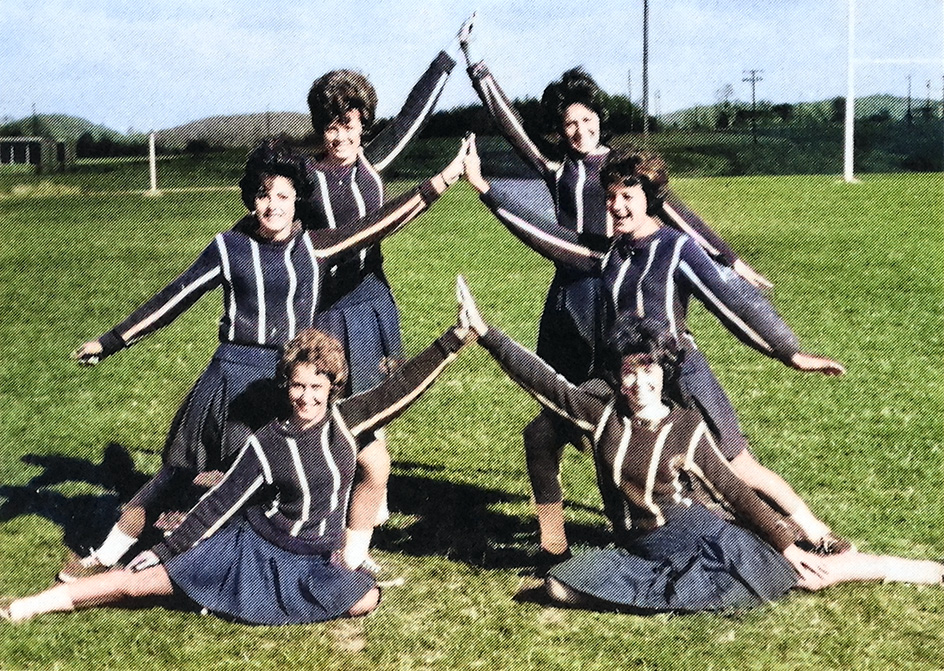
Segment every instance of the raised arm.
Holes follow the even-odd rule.
[[[531,203],[523,201],[518,190],[488,183],[481,174],[481,167],[473,135],[471,136],[468,152],[465,159],[466,178],[479,193],[482,201],[505,227],[526,245],[549,260],[588,272],[594,272],[600,269],[604,253],[588,247],[578,233],[559,225],[553,212],[536,207]]]
[[[468,149],[468,141],[464,140],[456,157],[439,173],[398,198],[387,202],[379,211],[367,215],[349,225],[334,229],[312,229],[305,232],[310,253],[316,258],[329,262],[344,254],[361,249],[400,230],[432,205],[462,174],[464,157]]]
[[[126,319],[96,339],[80,346],[72,355],[80,365],[94,365],[102,359],[127,347],[168,324],[194,304],[201,296],[220,285],[222,276],[219,247],[224,244],[221,235],[217,237],[185,272],[137,309]]]
[[[541,359],[494,326],[490,326],[482,319],[475,301],[463,277],[459,276],[457,280],[457,297],[460,302],[460,324],[467,324],[478,336],[478,341],[492,356],[509,377],[513,381],[533,396],[540,404],[576,425],[584,431],[593,432],[602,416],[608,401],[578,388],[556,372]]]
[[[454,60],[445,52],[440,52],[411,90],[401,110],[364,148],[365,156],[375,169],[382,172],[388,166],[400,155],[407,144],[418,135],[434,110],[446,82],[455,64]]]
[[[466,342],[466,333],[457,327],[449,329],[420,353],[407,361],[378,386],[370,390],[347,398],[336,404],[336,410],[341,416],[355,438],[385,426],[401,414],[429,388],[449,363],[453,361]]]
[[[558,169],[559,165],[545,157],[525,132],[522,119],[483,61],[468,67],[467,71],[473,86],[487,111],[496,124],[500,133],[511,145],[517,154],[546,180]]]

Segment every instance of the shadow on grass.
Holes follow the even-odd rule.
[[[444,468],[411,462],[395,462],[389,479],[389,507],[409,520],[405,525],[388,524],[375,530],[374,545],[380,549],[419,557],[440,556],[483,569],[506,569],[532,567],[538,544],[537,524],[534,518],[507,514],[498,509],[502,505],[527,503],[527,497],[505,491],[452,481],[455,475]],[[118,517],[120,505],[130,499],[149,477],[136,470],[127,449],[115,442],[106,446],[101,463],[58,455],[24,455],[21,461],[44,470],[22,486],[0,486],[0,523],[25,515],[38,515],[62,527],[64,545],[81,554],[103,540]],[[610,539],[601,515],[600,525],[568,523],[568,536],[573,544],[606,545]],[[82,482],[105,489],[104,493],[67,495],[53,488],[66,482]]]
[[[0,522],[5,522],[23,515],[38,515],[62,527],[64,544],[75,551],[80,552],[101,542],[117,519],[120,504],[130,499],[149,477],[135,469],[133,460],[125,447],[116,443],[109,443],[104,449],[102,461],[96,464],[87,460],[59,455],[45,455],[27,454],[20,458],[23,463],[44,469],[22,486],[0,485]],[[80,494],[69,496],[50,488],[68,482],[82,482],[108,490],[100,494]]]
[[[416,556],[443,556],[451,560],[486,569],[506,569],[532,566],[538,545],[537,522],[531,515],[526,519],[496,510],[498,505],[526,503],[527,497],[505,491],[450,481],[445,468],[410,462],[394,462],[389,483],[389,506],[392,511],[416,519],[404,527],[391,523],[375,529],[373,545],[379,549]],[[572,544],[605,545],[612,540],[601,515],[600,525],[572,523],[567,526],[568,537]],[[569,508],[584,507],[568,503]]]

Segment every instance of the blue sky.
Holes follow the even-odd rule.
[[[488,0],[452,1],[379,0],[313,1],[188,0],[147,4],[128,0],[48,0],[42,3],[6,0],[0,19],[0,118],[27,116],[35,103],[38,112],[74,114],[119,130],[164,128],[212,115],[264,111],[306,111],[305,98],[312,79],[330,69],[350,66],[367,74],[378,88],[381,115],[395,113],[412,83],[440,48],[448,44],[466,15],[479,9],[475,46],[511,96],[539,95],[545,84],[570,67],[581,63],[608,92],[627,92],[630,70],[634,99],[642,94],[642,0],[573,2]],[[654,0],[650,1],[650,110],[667,112],[696,104],[713,103],[726,83],[733,86],[736,99],[749,100],[751,87],[742,81],[748,69],[762,70],[757,97],[777,102],[815,100],[846,94],[847,0]],[[912,94],[923,100],[930,79],[932,99],[940,100],[944,83],[944,0],[857,0],[857,58],[936,59],[934,64],[876,64],[858,67],[857,92],[906,94],[908,74],[912,76]],[[442,97],[445,107],[476,101],[465,76],[457,71]]]

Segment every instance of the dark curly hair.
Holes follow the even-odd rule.
[[[624,313],[618,317],[609,330],[607,336],[605,353],[606,379],[617,389],[620,385],[620,371],[626,358],[630,358],[633,365],[657,364],[662,367],[664,374],[664,395],[683,405],[688,405],[688,395],[684,393],[680,384],[680,375],[684,352],[677,340],[662,324],[652,319],[640,318],[632,313]]]
[[[547,129],[558,135],[562,136],[562,123],[565,111],[571,104],[581,104],[590,109],[598,115],[601,125],[601,140],[603,140],[603,127],[608,117],[606,103],[607,95],[581,67],[575,67],[563,73],[560,79],[551,83],[545,88],[541,100],[541,107]]]
[[[243,175],[239,182],[242,200],[248,210],[253,211],[255,207],[255,200],[267,177],[283,176],[291,180],[297,194],[296,217],[302,217],[297,205],[308,202],[312,192],[312,187],[307,175],[306,157],[294,149],[288,136],[283,135],[276,137],[270,137],[262,140],[260,144],[248,154]]]
[[[600,178],[604,191],[614,185],[629,186],[641,185],[647,199],[647,214],[652,215],[659,213],[665,200],[669,178],[666,163],[661,157],[654,153],[631,149],[627,150],[619,150],[613,149],[609,154],[601,169]]]
[[[338,339],[314,328],[309,328],[302,331],[285,345],[277,370],[277,381],[282,386],[287,386],[295,369],[302,364],[312,364],[318,373],[324,374],[332,384],[329,399],[333,400],[344,391],[347,382],[348,368],[343,346]]]
[[[348,112],[355,109],[359,111],[364,133],[368,132],[374,123],[377,104],[377,96],[374,87],[363,74],[350,70],[335,70],[327,73],[313,82],[307,98],[313,128],[318,135],[323,135],[329,125],[337,119],[344,117]]]

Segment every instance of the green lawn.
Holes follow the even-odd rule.
[[[514,601],[522,558],[536,543],[519,433],[535,412],[536,404],[508,382],[484,353],[472,347],[445,373],[436,387],[390,429],[392,521],[377,534],[376,558],[405,585],[386,591],[381,608],[369,618],[303,627],[253,628],[177,611],[107,609],[38,619],[20,626],[0,626],[0,669],[468,669],[943,669],[944,589],[873,585],[842,586],[817,594],[796,593],[776,605],[732,616],[640,617],[556,609]],[[844,379],[803,376],[738,344],[701,306],[693,306],[691,325],[735,403],[758,457],[786,477],[822,517],[866,551],[944,558],[944,453],[944,267],[944,195],[940,174],[872,176],[852,187],[825,176],[679,180],[675,189],[757,268],[776,282],[775,302],[809,350],[840,358],[850,370]],[[237,193],[166,193],[162,198],[90,193],[106,188],[147,188],[143,164],[135,172],[85,173],[40,182],[20,175],[0,174],[0,307],[0,594],[19,594],[45,587],[59,568],[66,542],[79,542],[111,522],[118,499],[113,485],[100,482],[102,451],[112,441],[127,449],[142,472],[157,468],[164,432],[178,403],[214,349],[219,296],[208,297],[164,332],[92,369],[79,369],[66,358],[72,347],[112,326],[191,261],[212,236],[242,214]],[[453,277],[465,272],[487,318],[530,345],[552,268],[513,240],[462,184],[416,224],[385,245],[388,272],[403,313],[406,350],[416,352],[454,320]],[[589,460],[569,450],[563,468],[572,538],[584,544],[606,538]],[[208,171],[199,181],[231,185],[223,171]]]

